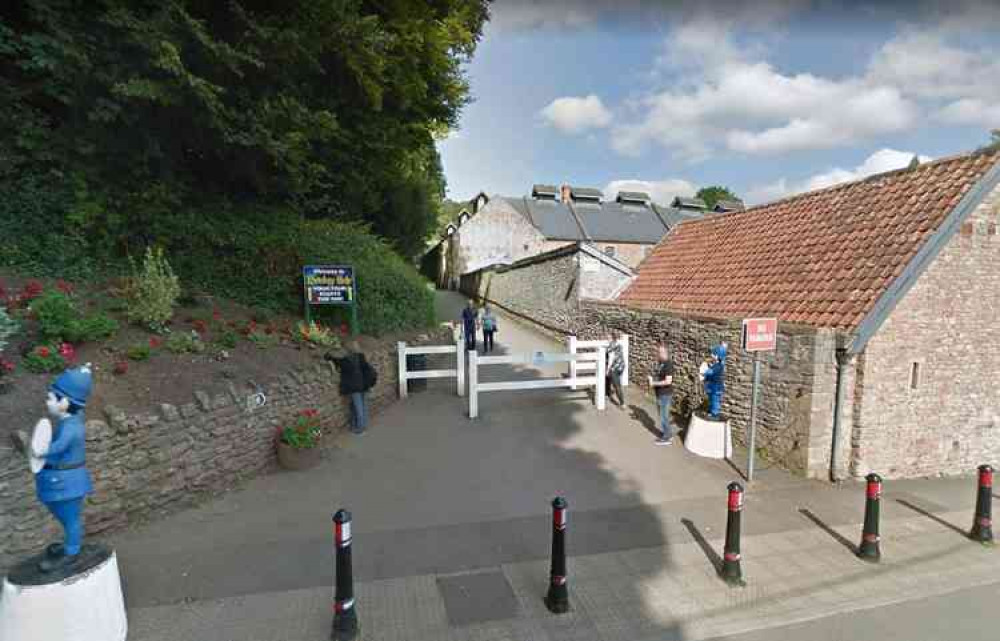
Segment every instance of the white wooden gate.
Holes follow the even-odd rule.
[[[587,353],[599,348],[608,349],[612,339],[582,341],[571,335],[567,339],[570,354]],[[630,346],[629,335],[622,335],[620,341],[622,348],[622,355],[624,363],[624,368],[621,378],[621,385],[626,388],[629,384],[629,352]],[[581,361],[571,360],[569,364],[569,377],[575,380],[580,372],[591,372],[596,370],[596,364],[591,361]]]
[[[408,391],[408,380],[418,379],[445,378],[456,377],[457,395],[463,396],[465,384],[465,365],[463,351],[463,340],[460,336],[453,345],[408,347],[405,342],[397,342],[398,358],[399,398],[406,398]],[[416,355],[439,354],[454,354],[456,358],[456,369],[408,371],[406,355]]]
[[[478,394],[482,392],[536,389],[587,386],[595,386],[595,401],[598,410],[605,410],[605,376],[606,354],[604,348],[598,346],[596,352],[582,353],[553,353],[537,352],[522,354],[511,354],[496,356],[479,356],[476,350],[468,350],[469,366],[469,419],[478,418]],[[565,362],[575,364],[578,360],[580,365],[593,363],[595,374],[587,377],[544,379],[479,383],[479,368],[486,365],[503,364],[538,364]]]

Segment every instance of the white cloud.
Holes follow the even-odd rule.
[[[954,102],[943,108],[938,114],[938,118],[947,123],[981,126],[985,128],[1000,128],[1000,102],[988,102],[975,98],[966,98]]]
[[[608,127],[612,122],[612,114],[604,105],[598,96],[592,94],[585,97],[563,97],[555,99],[540,112],[542,117],[551,125],[565,133],[575,134],[584,132],[591,129]]]
[[[883,148],[871,154],[859,165],[850,170],[836,167],[799,182],[791,183],[784,177],[773,183],[752,188],[748,191],[747,198],[750,203],[767,202],[799,193],[820,189],[866,177],[872,175],[906,167],[916,154],[887,148]],[[917,155],[921,163],[932,160],[931,156]]]
[[[693,184],[683,179],[669,179],[658,181],[648,181],[636,179],[622,179],[609,182],[603,189],[606,198],[610,200],[615,198],[619,191],[638,191],[648,193],[654,202],[665,205],[670,204],[676,196],[693,196],[697,190]]]

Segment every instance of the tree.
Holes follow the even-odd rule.
[[[290,205],[306,217],[365,221],[403,252],[420,244],[434,220],[444,183],[433,135],[455,126],[470,91],[461,65],[473,55],[488,16],[488,0],[439,0],[432,3],[364,0],[237,0],[229,2],[106,0],[84,10],[78,0],[25,0],[0,4],[0,183],[36,175],[71,194],[66,206],[66,223],[84,236],[122,250],[156,229],[163,230],[173,211],[215,204]],[[420,206],[400,207],[401,192],[427,194]]]
[[[697,192],[696,197],[704,201],[708,209],[713,209],[718,201],[723,200],[740,200],[731,190],[723,186],[708,186],[702,188]]]
[[[995,149],[1000,149],[1000,129],[993,129],[991,132],[991,141],[986,147],[986,149],[994,150]]]

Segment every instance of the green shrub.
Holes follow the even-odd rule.
[[[161,330],[172,317],[174,307],[180,295],[179,279],[174,273],[161,248],[147,247],[142,268],[137,270],[133,265],[133,278],[129,294],[127,314],[130,321],[136,322],[155,330]]]
[[[3,353],[8,343],[10,338],[17,334],[20,329],[20,324],[9,316],[5,308],[0,307],[0,353]]]
[[[126,353],[127,358],[134,361],[144,361],[149,359],[151,355],[151,348],[146,344],[133,344],[127,348]]]
[[[25,368],[30,371],[36,373],[47,373],[60,372],[66,368],[67,363],[63,356],[60,352],[59,348],[51,344],[43,344],[37,346],[23,358],[22,363]]]
[[[79,319],[70,325],[65,339],[73,343],[90,342],[101,340],[109,337],[115,334],[119,328],[118,322],[105,314],[101,313]]]
[[[215,333],[214,338],[214,342],[223,348],[232,349],[237,346],[239,339],[239,334],[235,331],[228,328],[224,328]]]
[[[169,351],[176,354],[185,353],[196,353],[204,351],[205,345],[196,332],[193,331],[189,332],[178,332],[171,334],[165,343],[165,348]]]
[[[312,344],[323,347],[340,347],[340,339],[331,329],[321,326],[314,321],[309,323],[301,322],[297,324],[294,336],[298,341]]]
[[[263,331],[253,331],[246,337],[260,349],[266,349],[277,346],[281,340],[277,334],[268,334]]]
[[[87,317],[82,316],[69,296],[59,291],[48,290],[31,304],[31,310],[38,322],[42,338],[48,341],[67,341],[76,343],[96,341],[113,335],[118,329],[118,322],[104,314],[98,314]]]

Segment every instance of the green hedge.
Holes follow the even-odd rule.
[[[126,273],[128,252],[140,255],[147,243],[164,245],[170,262],[185,288],[198,288],[245,304],[296,313],[302,310],[301,265],[312,263],[354,264],[359,287],[359,319],[363,333],[375,334],[426,327],[434,323],[433,294],[414,267],[391,250],[389,245],[360,225],[326,220],[307,220],[286,208],[221,205],[215,209],[156,216],[144,229],[128,229],[116,234],[106,226],[99,236],[73,231],[71,215],[60,207],[73,198],[36,182],[23,182],[17,185],[0,185],[0,266],[14,269],[25,275],[79,279]],[[336,322],[347,320],[344,310],[324,307],[317,318]]]

